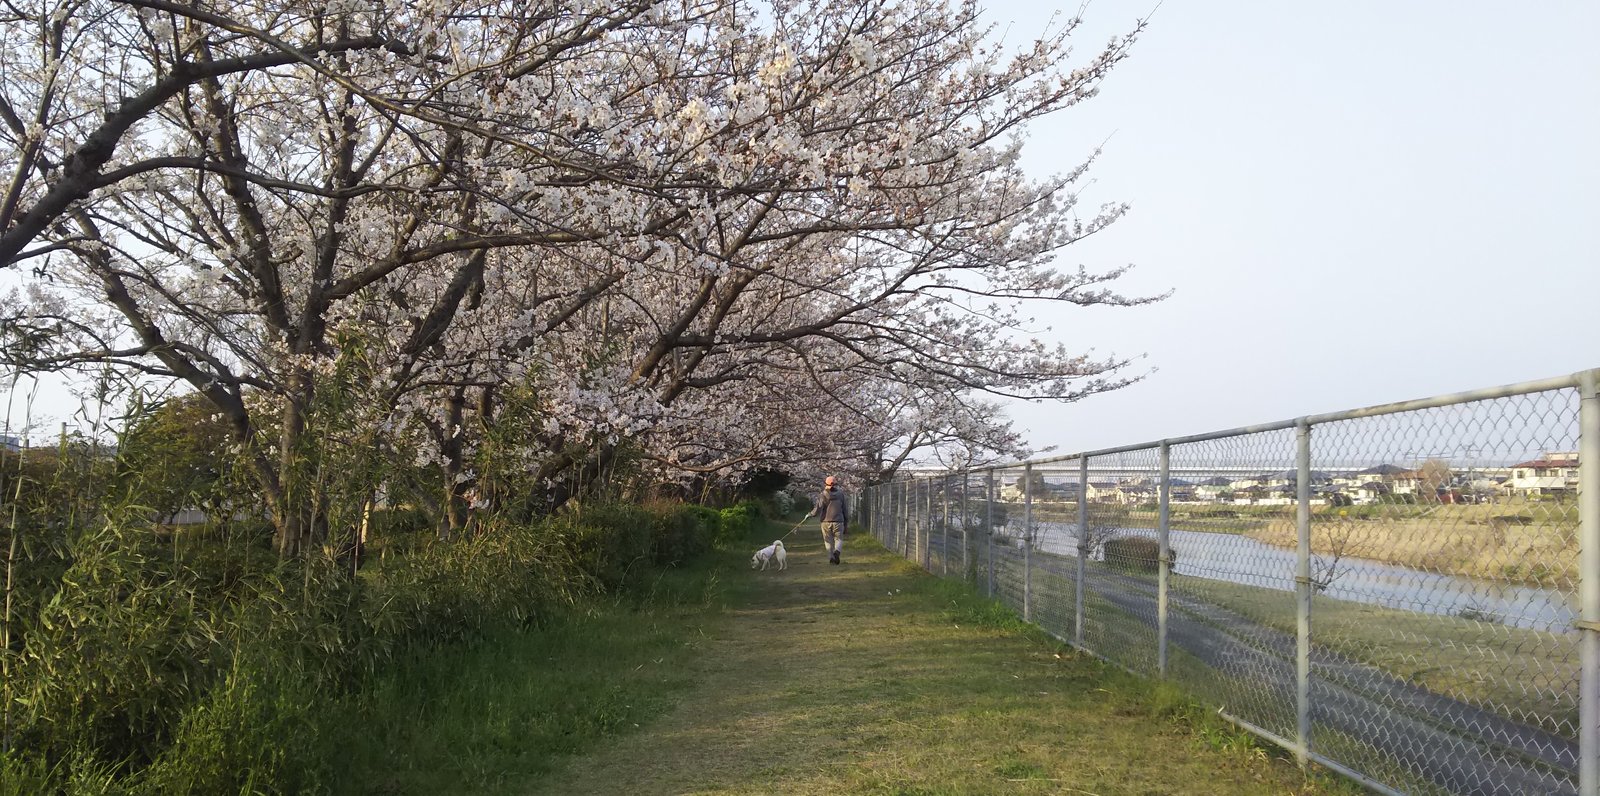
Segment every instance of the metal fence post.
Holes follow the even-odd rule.
[[[995,584],[995,565],[993,539],[993,512],[995,495],[994,482],[994,471],[991,467],[986,473],[986,503],[985,530],[987,553],[987,594],[990,599],[994,598]]]
[[[885,538],[885,546],[892,550],[898,550],[898,528],[899,516],[897,496],[898,485],[894,482],[889,482],[884,496],[885,508],[887,515],[887,527],[888,533],[893,535],[892,544],[889,538]]]
[[[1025,465],[1023,475],[1024,497],[1024,532],[1023,536],[1024,558],[1023,619],[1031,622],[1031,555],[1033,531],[1032,514],[1032,506],[1034,489],[1031,479],[1032,463]]]
[[[923,486],[921,481],[914,479],[911,513],[913,518],[910,561],[920,564],[922,556],[923,528],[926,520],[923,514]]]
[[[911,487],[912,481],[908,480],[901,483],[901,507],[899,525],[897,536],[897,545],[903,558],[909,558],[908,537],[911,525]]]
[[[1297,512],[1297,684],[1297,746],[1295,753],[1300,767],[1307,765],[1311,748],[1310,665],[1310,620],[1313,588],[1310,564],[1311,549],[1310,490],[1311,456],[1311,425],[1303,418],[1296,423],[1297,463],[1296,490]]]
[[[888,497],[892,488],[886,484],[881,484],[874,487],[875,502],[874,507],[876,515],[875,529],[882,534],[880,538],[887,548],[888,541],[889,505]]]
[[[1083,457],[1080,461],[1077,518],[1079,541],[1076,568],[1076,581],[1074,615],[1074,642],[1081,646],[1084,639],[1084,629],[1087,559],[1092,552],[1089,547],[1089,535],[1087,510],[1088,468],[1088,457]]]
[[[969,492],[970,471],[963,470],[961,476],[960,519],[963,550],[962,567],[962,578],[968,582],[972,580],[971,548],[970,527],[968,516],[970,511]]]
[[[908,560],[915,560],[918,530],[917,511],[917,497],[919,493],[919,488],[914,477],[908,480],[906,496],[906,537],[905,544],[906,552],[904,557]]]
[[[876,536],[876,526],[872,519],[876,510],[875,495],[871,486],[863,487],[861,496],[855,508],[858,512],[862,512],[862,525],[870,535]]]
[[[1578,486],[1580,535],[1579,574],[1580,586],[1580,627],[1579,793],[1588,796],[1600,795],[1600,382],[1600,371],[1591,370],[1580,374],[1579,465],[1579,482]]]
[[[877,497],[876,506],[878,517],[879,526],[882,530],[882,540],[886,548],[889,546],[890,534],[892,530],[893,505],[892,500],[893,488],[892,483],[884,483],[875,488],[875,493]]]
[[[1158,562],[1158,676],[1166,679],[1168,668],[1168,621],[1171,560],[1170,535],[1170,445],[1164,440],[1159,446],[1158,523],[1158,539],[1159,543]]]
[[[873,517],[876,511],[875,495],[871,485],[862,489],[862,496],[856,507],[857,511],[863,511],[863,527],[871,534],[876,537],[876,525],[873,521]]]
[[[917,486],[912,493],[912,512],[917,518],[917,523],[912,528],[912,534],[915,534],[910,545],[912,549],[912,561],[918,564],[922,564],[922,556],[923,538],[926,534],[926,527],[928,527],[928,517],[925,510],[925,500],[922,495],[923,489],[922,480],[914,481]]]
[[[888,496],[888,489],[883,488],[883,484],[877,484],[872,490],[872,526],[869,531],[874,531],[874,535],[881,534],[879,538],[888,543],[888,533],[885,528],[889,518],[883,510],[883,499]]]
[[[948,576],[950,552],[948,547],[949,543],[950,507],[949,501],[950,485],[950,477],[947,475],[941,478],[941,554],[941,576]]]
[[[922,535],[921,562],[923,570],[931,573],[932,569],[931,544],[933,501],[933,481],[930,476],[926,481],[923,530]]]
[[[895,527],[894,550],[903,554],[904,526],[904,504],[905,486],[903,481],[897,483],[895,488],[891,494],[892,506]]]

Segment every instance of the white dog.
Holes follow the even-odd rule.
[[[759,563],[761,570],[766,570],[768,565],[775,560],[779,571],[786,569],[786,554],[782,540],[775,540],[772,544],[759,550],[752,556],[751,567],[755,568]]]

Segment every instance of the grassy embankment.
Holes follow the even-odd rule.
[[[1509,627],[1466,617],[1430,615],[1319,597],[1314,600],[1312,612],[1313,642],[1319,647],[1369,664],[1430,691],[1481,706],[1514,721],[1535,725],[1559,734],[1573,735],[1577,720],[1576,686],[1579,663],[1575,636]],[[1292,593],[1192,577],[1176,576],[1173,588],[1182,594],[1229,609],[1282,632],[1295,633],[1297,615]]]
[[[1420,506],[1406,505],[1375,505],[1343,508],[1323,507],[1313,515],[1312,551],[1324,554],[1340,551],[1346,556],[1375,560],[1435,572],[1575,591],[1578,544],[1577,507],[1571,503],[1517,501],[1492,504]],[[1270,544],[1293,547],[1297,539],[1293,516],[1275,519],[1247,535]]]
[[[351,770],[339,787],[349,793],[827,793],[917,794],[1000,793],[1354,793],[1348,784],[1303,773],[1169,688],[1158,688],[1063,647],[996,604],[976,598],[959,583],[931,578],[863,536],[852,540],[842,567],[827,566],[809,527],[791,537],[788,572],[750,572],[744,552],[722,553],[707,567],[667,576],[671,597],[635,611],[602,611],[570,632],[508,637],[424,662],[372,688],[352,712]],[[783,530],[771,524],[758,538]]]
[[[1466,618],[1426,615],[1318,597],[1313,606],[1313,640],[1319,649],[1337,652],[1440,694],[1470,703],[1514,721],[1539,727],[1556,734],[1575,738],[1577,646],[1569,636],[1507,627]],[[1291,738],[1296,707],[1288,696],[1238,673],[1213,668],[1175,644],[1169,648],[1169,681],[1241,718]],[[1148,616],[1134,616],[1091,591],[1086,595],[1085,646],[1132,670],[1154,678],[1157,664],[1157,640],[1153,602]],[[1187,599],[1228,609],[1292,638],[1296,627],[1296,604],[1289,592],[1174,575],[1172,611],[1193,621],[1210,621],[1185,609]],[[1368,744],[1319,724],[1315,734],[1321,751],[1407,791],[1434,792],[1435,787]],[[1046,558],[1068,567],[1075,559],[1038,554],[1032,581],[1034,621],[1067,638],[1074,632],[1073,581],[1045,574]],[[1021,604],[1021,558],[999,559],[996,589],[1014,604]],[[1155,575],[1117,569],[1119,575],[1141,581],[1151,595],[1156,591]],[[1248,635],[1239,640],[1255,645]]]
[[[1314,600],[1312,616],[1313,642],[1320,648],[1372,666],[1425,689],[1561,735],[1574,735],[1577,720],[1576,685],[1578,658],[1575,636],[1506,626],[1470,616],[1431,615],[1320,597]],[[1173,575],[1174,611],[1185,611],[1179,597],[1219,606],[1292,638],[1298,624],[1294,593],[1191,576]],[[1086,645],[1136,670],[1153,674],[1156,655],[1154,615],[1138,619],[1091,594],[1087,595]],[[1071,580],[1047,576],[1040,565],[1033,578],[1035,619],[1062,636],[1072,633],[1074,599]],[[1259,700],[1246,683],[1226,682],[1220,675],[1174,648],[1176,677],[1213,701],[1227,702]],[[1145,580],[1149,593],[1156,591],[1155,575],[1123,571],[1121,575]],[[1020,566],[1008,572],[1003,564],[997,580],[1021,583]],[[1291,704],[1264,707],[1265,714],[1292,715]],[[1039,554],[1059,559],[1060,566],[1071,567],[1074,559]]]

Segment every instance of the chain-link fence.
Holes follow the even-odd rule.
[[[1055,636],[1134,672],[1180,683],[1259,736],[1386,792],[1472,794],[1600,794],[1600,470],[1600,369],[1574,376],[1005,466],[898,480],[866,491],[870,529],[886,545],[937,575],[965,578]]]

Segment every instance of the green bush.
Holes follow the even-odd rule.
[[[717,509],[695,504],[683,504],[681,509],[694,515],[703,532],[714,542],[719,531],[721,523],[720,513]]]
[[[552,532],[564,539],[578,568],[592,578],[602,590],[624,589],[652,560],[651,515],[641,507],[618,504],[587,506],[576,514],[560,516],[549,521]]]
[[[94,772],[111,772],[128,793],[297,791],[314,786],[316,744],[300,743],[313,706],[352,686],[402,652],[472,639],[496,624],[536,622],[596,590],[599,578],[574,559],[572,543],[545,523],[499,528],[495,533],[417,548],[355,578],[335,561],[319,557],[288,565],[258,547],[218,542],[152,545],[149,534],[114,522],[72,540],[51,599],[13,624],[21,643],[8,684],[14,697],[11,725],[16,752],[0,769],[24,782],[46,774],[64,787]],[[578,546],[626,537],[618,528],[644,529],[644,524],[619,522],[623,512],[601,513],[581,529]],[[646,529],[640,549],[648,555]]]
[[[719,525],[719,518],[714,511],[700,507],[684,505],[656,508],[652,527],[652,558],[657,566],[673,566],[685,563],[707,552],[715,541]]]
[[[752,498],[747,498],[737,503],[735,507],[744,507],[751,515],[753,520],[770,519],[774,516],[769,508],[763,501]]]
[[[357,574],[330,555],[280,562],[264,535],[233,528],[184,528],[153,534],[147,507],[129,506],[99,514],[88,527],[38,523],[21,528],[9,668],[11,754],[0,756],[0,796],[23,792],[181,793],[304,792],[324,790],[334,751],[314,734],[319,710],[406,655],[482,637],[500,627],[538,625],[603,591],[640,592],[652,565],[679,565],[703,554],[729,529],[742,539],[754,526],[754,510],[747,504],[720,512],[700,506],[591,505],[573,514],[531,522],[487,520],[478,533],[440,542],[426,513],[403,507],[373,512],[373,536],[381,543],[395,543]]]
[[[745,543],[755,527],[755,516],[747,505],[741,504],[723,510],[719,511],[719,524],[716,543],[723,546],[737,546]]]
[[[1147,572],[1155,572],[1159,570],[1160,545],[1158,540],[1145,536],[1126,535],[1113,538],[1105,542],[1104,549],[1105,561],[1109,566]],[[1168,551],[1174,565],[1176,557],[1175,551]]]

